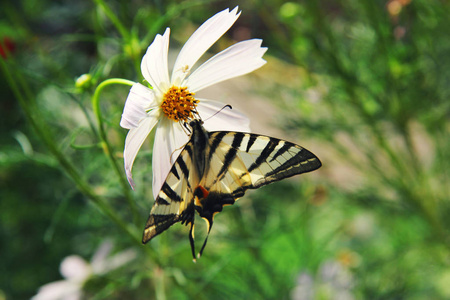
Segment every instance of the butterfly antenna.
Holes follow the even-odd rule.
[[[232,109],[232,106],[228,104],[226,105],[212,115],[203,121],[206,121],[213,117],[219,113],[226,108]]]
[[[193,257],[193,261],[195,264],[196,260],[195,251],[194,232],[194,222],[191,222],[191,225],[189,233],[189,237],[191,249]]]

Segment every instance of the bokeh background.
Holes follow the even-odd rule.
[[[38,293],[40,286],[59,281],[47,287],[45,299],[450,299],[449,117],[450,107],[450,2],[435,0],[308,0],[287,2],[276,0],[212,1],[127,1],[121,0],[67,1],[30,0],[0,2],[0,127],[0,299],[27,299]],[[127,131],[118,126],[129,86],[116,84],[103,87],[96,103],[94,93],[100,83],[112,77],[141,81],[140,60],[156,34],[171,26],[171,56],[173,57],[197,26],[219,11],[239,5],[243,13],[231,30],[210,49],[209,56],[240,40],[262,37],[268,63],[257,72],[214,86],[201,95],[235,105],[251,117],[253,132],[270,134],[300,144],[320,157],[324,165],[320,170],[279,182],[250,193],[218,215],[203,257],[193,264],[187,235],[188,228],[177,225],[143,247],[139,240],[153,200],[151,188],[151,140],[142,148],[133,170],[137,188],[132,192],[124,179],[122,150]],[[195,235],[202,241],[202,230]],[[197,231],[204,225],[198,220]]]

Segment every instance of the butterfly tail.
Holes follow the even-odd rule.
[[[198,258],[200,258],[206,246],[209,235],[213,224],[213,219],[211,218],[210,220],[205,218],[205,220],[207,224],[208,228],[206,237],[199,253],[198,254]]]
[[[196,262],[195,249],[194,232],[194,222],[191,222],[191,225],[189,233],[189,238],[190,242],[191,250],[193,257],[193,262]]]

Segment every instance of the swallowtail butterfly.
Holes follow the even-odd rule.
[[[207,222],[207,236],[198,255],[200,257],[205,247],[213,222],[214,215],[222,211],[223,206],[233,204],[238,199],[244,195],[247,189],[255,189],[273,182],[295,175],[316,170],[321,166],[321,162],[314,154],[298,145],[272,137],[249,133],[220,131],[212,132],[206,131],[202,125],[203,121],[194,119],[189,124],[191,131],[190,139],[173,165],[162,187],[154,204],[144,230],[143,239],[144,244],[177,222],[190,226],[189,237],[192,253],[195,262],[195,250],[193,234],[195,211]]]

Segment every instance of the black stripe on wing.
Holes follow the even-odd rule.
[[[296,145],[285,141],[283,146],[277,151],[270,161],[271,162],[275,161],[277,158],[285,153],[290,149]]]
[[[293,156],[281,165],[280,166],[265,174],[265,178],[258,181],[250,188],[258,188],[267,184],[300,174],[313,171],[321,167],[321,162],[313,153],[303,148],[297,154]]]
[[[222,141],[223,137],[229,132],[223,131],[219,131],[221,132],[215,132],[213,136],[210,132],[210,137],[213,137],[211,141],[210,139],[210,152],[208,157],[208,161],[210,161],[217,148]]]
[[[239,132],[235,134],[231,147],[226,154],[225,157],[222,167],[217,175],[218,179],[219,178],[227,172],[231,164],[236,157],[236,155],[244,137],[244,133]]]
[[[179,166],[182,173],[185,179],[189,178],[189,170],[184,160],[182,155],[180,155],[176,161],[175,164]],[[176,166],[174,165],[171,170],[171,174],[172,173],[178,172],[176,170]],[[192,151],[186,151],[190,154],[189,155],[191,158],[192,160]],[[186,150],[191,148],[186,146]],[[174,174],[179,180],[180,178]],[[175,172],[174,170],[175,168]]]
[[[261,156],[258,156],[254,163],[248,168],[248,170],[250,173],[257,168],[263,163],[266,162],[267,159],[274,150],[280,141],[280,140],[273,138],[268,138],[270,139],[266,146],[260,155]]]
[[[142,243],[146,243],[154,237],[160,233],[167,229],[172,225],[180,221],[180,216],[176,214],[172,214],[158,215],[150,214],[145,227],[143,235]]]
[[[174,191],[173,190],[167,183],[168,182],[164,182],[164,183],[161,190],[165,195],[173,201],[178,202],[180,202],[184,199],[181,199],[180,195],[179,195]]]
[[[250,149],[256,140],[257,139],[257,135],[253,134],[250,134],[250,136],[249,140],[247,144],[246,150],[244,151],[249,152],[250,150]]]
[[[306,149],[302,148],[300,152],[299,152],[281,165],[272,171],[266,174],[266,176],[271,176],[282,173],[284,171],[292,169],[296,171],[293,175],[299,174],[312,171],[318,169],[321,165],[321,163],[315,155]],[[273,161],[274,159],[270,160]]]

